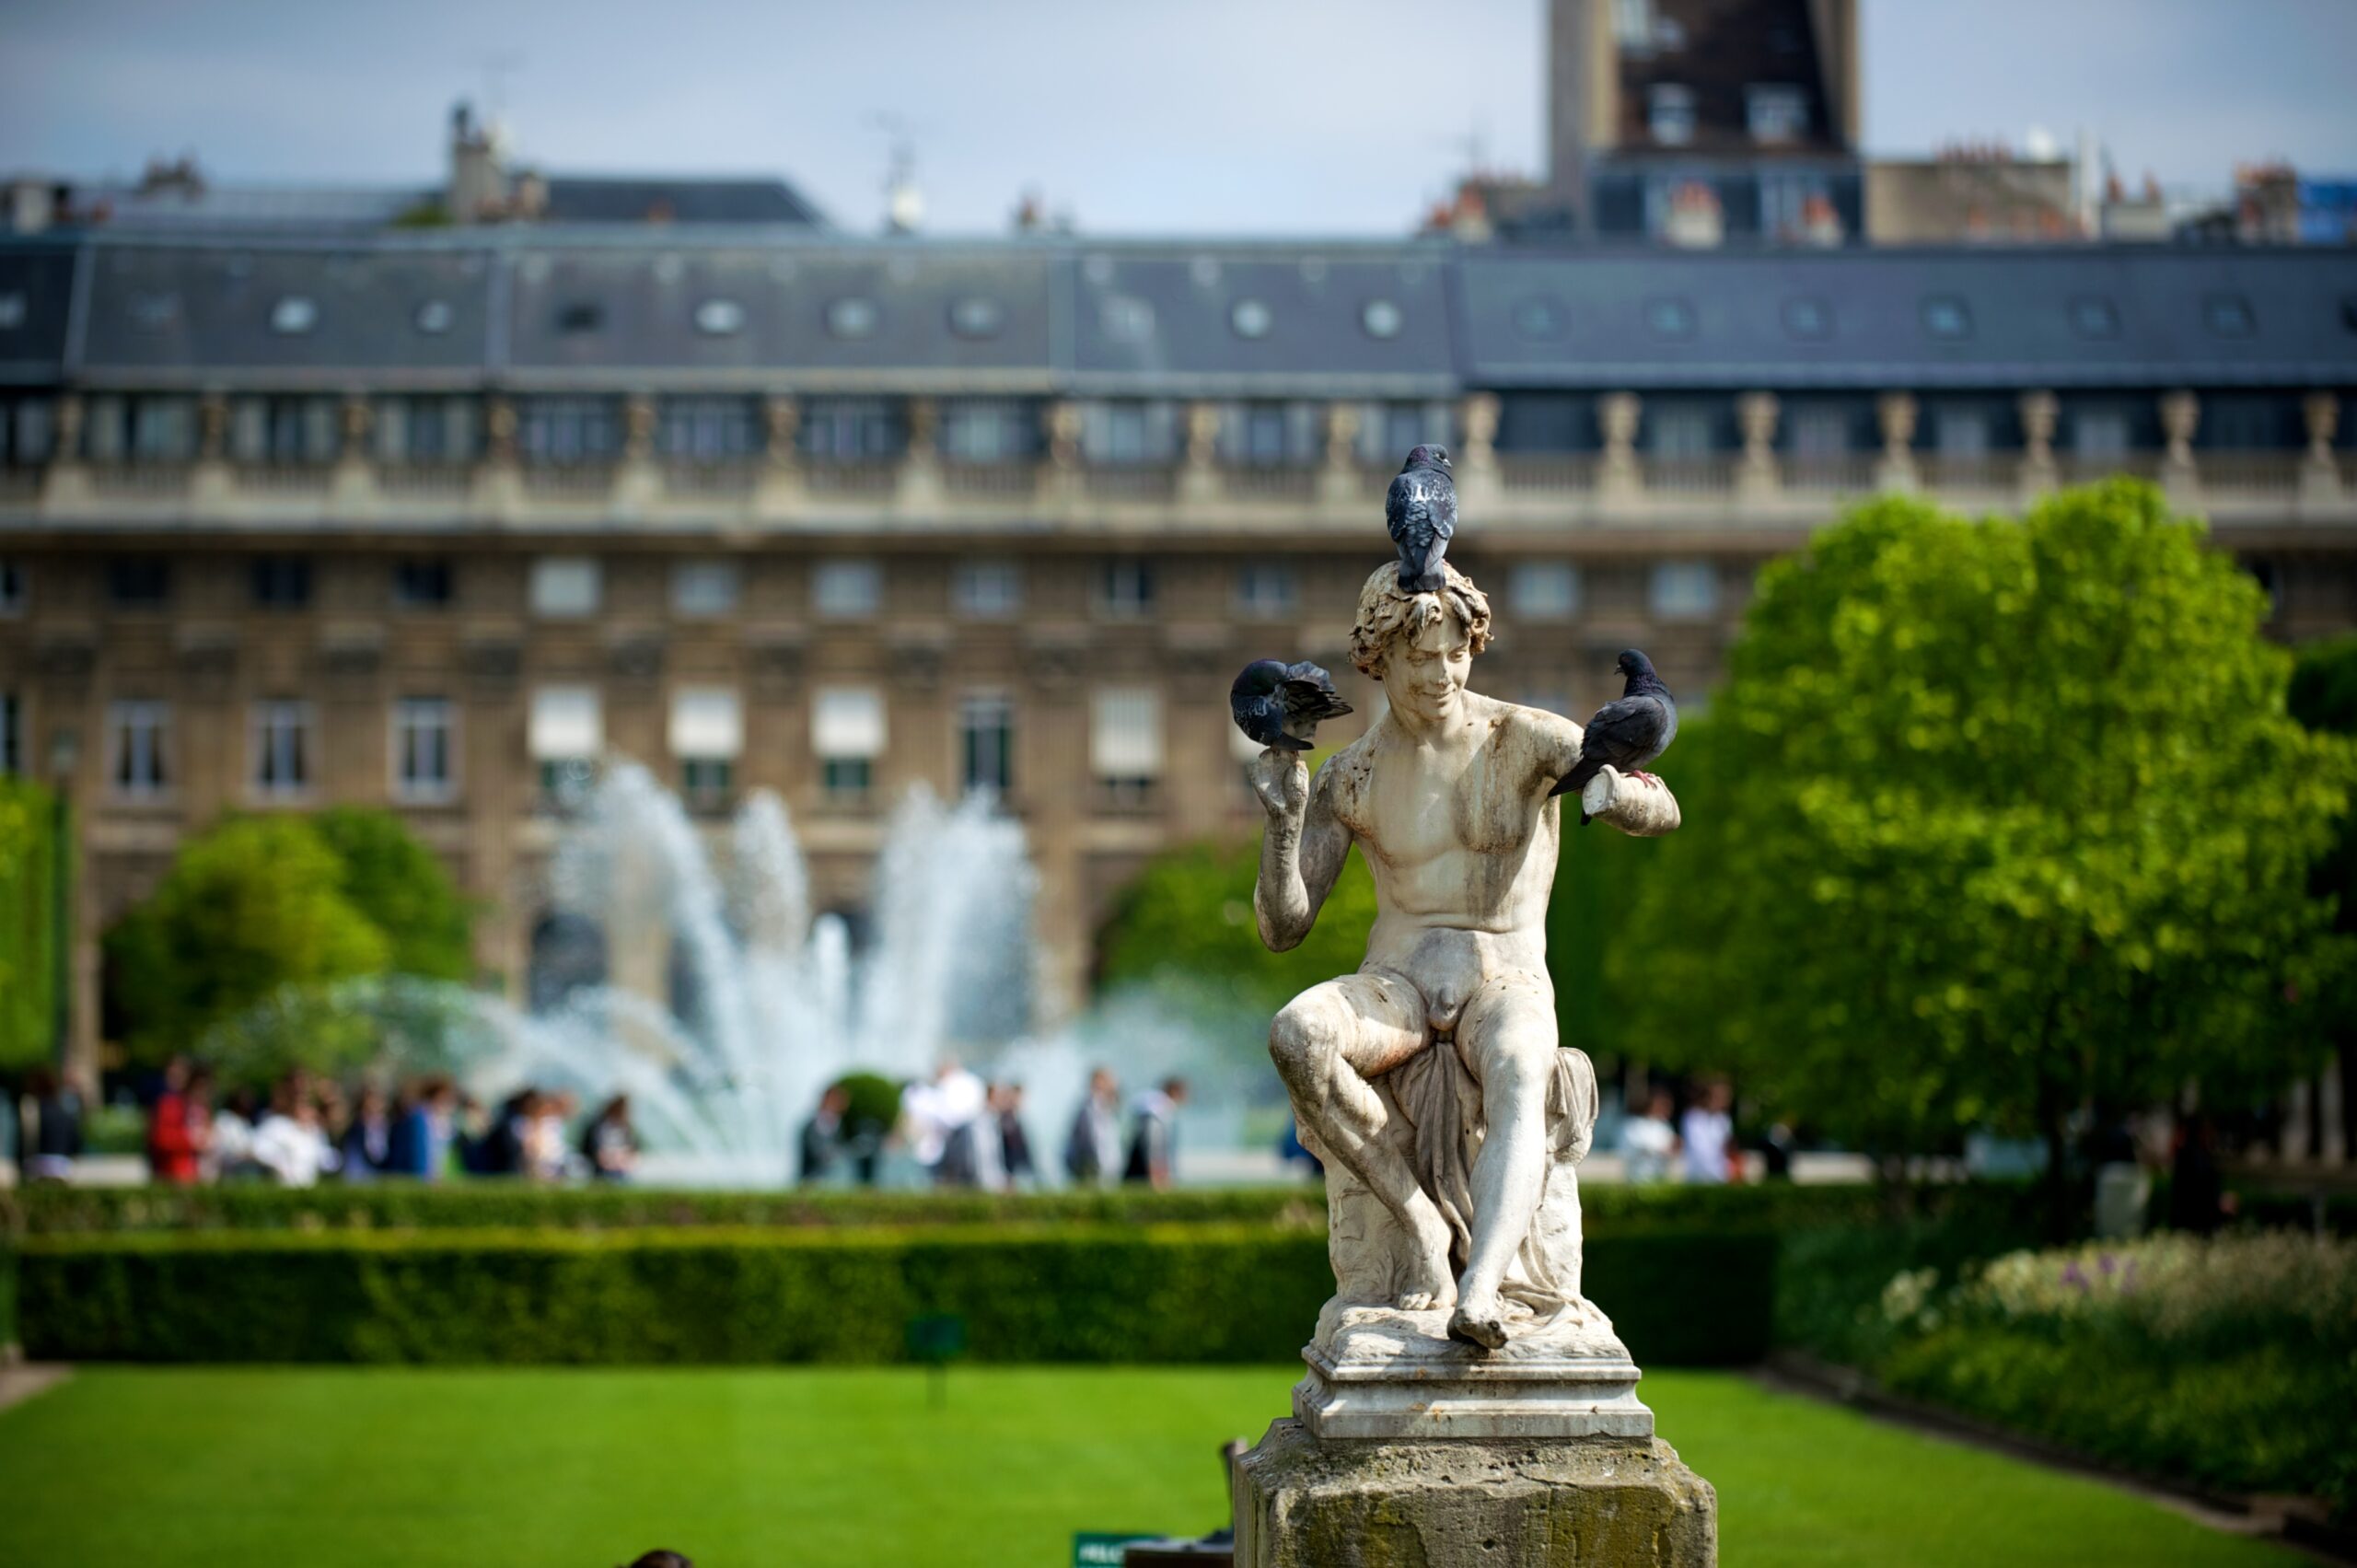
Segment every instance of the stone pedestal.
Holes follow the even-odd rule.
[[[1650,1439],[1655,1432],[1653,1413],[1635,1394],[1640,1372],[1599,1313],[1546,1329],[1528,1328],[1499,1352],[1489,1352],[1447,1340],[1446,1310],[1417,1311],[1331,1303],[1322,1314],[1317,1340],[1303,1352],[1309,1371],[1294,1391],[1294,1412],[1310,1436],[1320,1440],[1566,1439],[1595,1437]]]
[[[1657,1438],[1453,1439],[1417,1442],[1318,1440],[1298,1420],[1283,1420],[1235,1466],[1236,1568],[1715,1568],[1715,1493]]]

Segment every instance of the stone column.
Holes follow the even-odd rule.
[[[192,505],[201,514],[225,510],[232,500],[232,479],[226,458],[228,407],[226,397],[218,391],[202,394],[197,404],[198,447],[191,477]]]
[[[2298,494],[2303,505],[2332,504],[2342,500],[2342,482],[2332,447],[2337,432],[2340,408],[2337,394],[2328,389],[2308,394],[2303,405],[2308,444],[2302,463]]]
[[[2184,504],[2197,497],[2199,486],[2197,469],[2190,444],[2198,428],[2200,407],[2197,395],[2189,389],[2177,389],[2164,394],[2159,400],[2159,412],[2166,447],[2160,470],[2161,482],[2173,499]]]
[[[1779,400],[1772,393],[1763,390],[1743,393],[1736,399],[1736,412],[1742,440],[1742,457],[1737,474],[1736,492],[1739,504],[1771,499],[1781,491],[1781,474],[1774,447],[1780,411]]]
[[[1878,426],[1883,444],[1876,472],[1876,489],[1892,492],[1911,492],[1918,488],[1919,474],[1911,448],[1918,423],[1918,405],[1912,394],[1901,390],[1883,393],[1877,402]]]
[[[90,500],[91,488],[82,452],[84,405],[78,394],[67,393],[57,400],[54,412],[53,443],[42,481],[41,498],[45,509],[73,509]]]
[[[655,441],[657,415],[655,401],[649,394],[631,394],[624,401],[622,457],[615,476],[612,505],[617,516],[644,517],[661,498],[661,479],[655,463]]]
[[[1600,501],[1629,504],[1643,495],[1643,478],[1634,448],[1641,418],[1641,400],[1631,392],[1612,392],[1598,398],[1597,416],[1604,447],[1596,485]]]
[[[800,506],[805,492],[797,443],[801,410],[795,397],[781,394],[769,397],[763,401],[765,459],[755,487],[755,512],[765,519],[791,517]]]
[[[369,446],[375,411],[367,396],[352,392],[343,398],[339,408],[340,447],[331,480],[331,510],[340,517],[361,517],[373,511],[377,495],[375,471],[371,462]]]
[[[517,449],[517,414],[512,399],[497,394],[486,400],[483,412],[484,451],[473,480],[473,505],[495,520],[512,517],[520,504],[522,491]]]
[[[1318,482],[1318,500],[1325,508],[1340,510],[1353,506],[1360,497],[1360,468],[1354,446],[1359,427],[1359,407],[1353,402],[1338,401],[1328,404],[1324,421],[1324,460]]]
[[[1453,466],[1461,500],[1469,498],[1477,505],[1492,501],[1502,491],[1502,480],[1494,453],[1502,404],[1494,394],[1478,393],[1465,397],[1458,409],[1463,436],[1460,452]]]
[[[2024,436],[2024,447],[2018,481],[2019,489],[2025,501],[2054,487],[2057,476],[2051,446],[2058,420],[2058,402],[2053,391],[2035,389],[2020,394],[2017,405]]]
[[[908,439],[907,451],[897,478],[895,505],[901,513],[937,517],[944,505],[944,490],[938,449],[939,408],[935,400],[928,396],[909,399],[906,411]]]
[[[1183,505],[1205,505],[1217,502],[1221,495],[1217,460],[1217,441],[1222,412],[1216,402],[1198,401],[1187,406],[1185,421],[1185,461],[1179,477],[1178,496]]]
[[[1077,506],[1086,492],[1081,448],[1083,416],[1079,404],[1066,399],[1048,401],[1041,410],[1041,431],[1045,458],[1040,490],[1043,502],[1066,510]]]

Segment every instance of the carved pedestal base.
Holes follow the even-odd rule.
[[[1522,1323],[1503,1351],[1483,1351],[1446,1338],[1446,1311],[1412,1312],[1331,1302],[1322,1314],[1316,1340],[1303,1353],[1309,1371],[1294,1391],[1294,1411],[1310,1435],[1322,1439],[1564,1439],[1591,1437],[1651,1438],[1655,1431],[1653,1413],[1636,1396],[1639,1370],[1600,1314],[1543,1329]]]
[[[1436,1568],[1715,1568],[1715,1493],[1658,1438],[1380,1442],[1317,1439],[1297,1421],[1280,1421],[1235,1466],[1236,1568],[1385,1568],[1393,1564]]]

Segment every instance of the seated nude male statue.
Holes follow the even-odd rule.
[[[1540,1203],[1550,1154],[1546,1103],[1559,1042],[1554,996],[1544,961],[1544,919],[1559,854],[1559,810],[1549,792],[1579,758],[1580,726],[1550,713],[1487,699],[1465,689],[1472,659],[1489,642],[1490,609],[1482,594],[1451,565],[1438,591],[1402,594],[1396,563],[1386,563],[1364,585],[1351,641],[1353,664],[1383,685],[1388,711],[1311,778],[1296,753],[1271,749],[1251,763],[1251,780],[1269,817],[1254,901],[1261,938],[1272,951],[1293,948],[1307,935],[1354,842],[1371,869],[1379,909],[1360,970],[1306,990],[1275,1016],[1270,1048],[1302,1124],[1395,1214],[1420,1251],[1397,1306],[1409,1310],[1452,1307],[1450,1337],[1497,1350],[1508,1337],[1500,1287]],[[1450,1228],[1395,1144],[1384,1140],[1387,1107],[1371,1082],[1446,1037],[1479,1086],[1485,1133],[1471,1172],[1472,1219],[1463,1276],[1450,1279]]]

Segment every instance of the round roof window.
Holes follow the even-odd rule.
[[[1004,326],[1004,311],[998,300],[977,296],[958,298],[949,307],[948,320],[952,331],[962,338],[983,339],[997,336]]]
[[[1567,328],[1568,316],[1562,303],[1550,296],[1533,296],[1522,299],[1512,308],[1510,319],[1514,331],[1526,339],[1545,341],[1561,337]]]
[[[431,335],[440,335],[449,331],[454,321],[454,311],[447,302],[437,299],[424,301],[418,308],[414,317],[414,325],[420,332]]]
[[[734,299],[714,297],[702,302],[694,311],[694,324],[698,332],[711,336],[723,336],[734,334],[742,329],[745,319],[744,307]]]
[[[1266,337],[1272,324],[1272,315],[1268,306],[1260,300],[1248,298],[1235,303],[1230,313],[1231,328],[1239,338],[1257,340]]]
[[[1200,256],[1193,259],[1190,265],[1190,277],[1198,286],[1210,287],[1217,285],[1222,272],[1217,259],[1207,256]]]
[[[1101,327],[1108,337],[1125,342],[1140,342],[1151,337],[1155,330],[1155,316],[1152,307],[1146,301],[1130,296],[1114,296],[1105,301],[1100,311]]]
[[[287,296],[280,298],[271,310],[270,324],[273,331],[290,335],[307,333],[317,324],[318,313],[314,301],[303,296]]]
[[[840,339],[860,339],[872,335],[878,324],[878,309],[874,302],[864,297],[851,296],[834,301],[826,311],[826,325],[830,334]]]
[[[1366,301],[1362,310],[1362,327],[1369,336],[1380,340],[1387,340],[1396,337],[1401,330],[1404,319],[1400,308],[1389,299],[1377,298]]]

